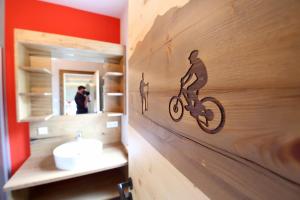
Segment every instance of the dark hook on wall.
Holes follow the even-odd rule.
[[[169,104],[169,113],[173,121],[178,122],[183,118],[184,110],[189,111],[191,116],[195,118],[200,128],[207,133],[212,134],[218,133],[224,127],[225,121],[225,110],[223,106],[216,98],[212,97],[205,97],[199,101],[198,95],[199,97],[200,89],[206,85],[208,78],[206,67],[200,58],[198,58],[198,50],[193,50],[188,58],[190,63],[190,67],[184,76],[180,79],[180,89],[178,95],[171,97]],[[216,127],[210,127],[210,123],[215,119],[215,114],[213,110],[206,107],[204,103],[209,103],[214,105],[217,107],[221,117]],[[194,81],[186,87],[187,84],[191,81],[194,76],[196,77],[196,80]],[[187,103],[185,106],[182,99],[184,99]],[[200,119],[204,117],[204,120]]]

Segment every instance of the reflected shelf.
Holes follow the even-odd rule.
[[[52,93],[44,92],[22,92],[18,94],[21,96],[26,96],[33,97],[48,96],[52,96]]]
[[[123,96],[124,94],[120,92],[106,92],[105,95],[110,96]]]
[[[115,77],[119,77],[123,76],[123,73],[121,72],[107,72],[103,75],[106,77],[111,76]]]
[[[50,75],[52,74],[50,70],[47,68],[42,68],[32,67],[23,66],[19,67],[19,68],[27,72],[38,73],[48,74]]]
[[[50,115],[35,116],[29,116],[20,120],[22,122],[31,122],[46,121],[50,119],[50,118],[54,116],[54,114],[48,114]]]
[[[107,112],[107,116],[110,117],[116,117],[121,116],[124,114],[121,112]]]

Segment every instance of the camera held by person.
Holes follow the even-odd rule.
[[[83,95],[88,96],[90,95],[90,92],[86,90],[84,90],[83,93]]]

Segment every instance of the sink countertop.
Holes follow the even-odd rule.
[[[53,156],[52,154],[43,155],[45,154],[35,155],[31,155],[17,171],[9,180],[5,185],[4,188],[5,191],[9,191],[27,188],[30,187],[49,183],[68,179],[81,176],[95,173],[112,169],[124,166],[126,166],[128,162],[127,155],[126,151],[123,145],[118,143],[119,144],[114,144],[104,145],[103,152],[97,163],[91,166],[85,168],[67,171],[56,169]]]

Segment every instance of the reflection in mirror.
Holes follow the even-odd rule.
[[[100,106],[100,95],[101,91],[100,90],[99,71],[94,72],[90,71],[84,71],[64,70],[60,70],[60,111],[62,115],[71,115],[91,113],[96,113],[101,111]]]
[[[22,44],[28,56],[28,62],[18,66],[18,71],[26,73],[29,69],[36,74],[39,79],[37,90],[35,87],[29,88],[33,91],[18,89],[18,93],[43,93],[48,95],[41,102],[43,111],[46,110],[41,117],[34,113],[26,113],[25,119],[28,114],[32,121],[32,117],[44,120],[50,116],[63,115],[76,115],[77,107],[75,100],[75,96],[77,93],[78,86],[82,85],[91,93],[87,107],[88,113],[95,113],[102,112],[113,113],[119,115],[123,113],[123,86],[124,82],[123,73],[122,57],[117,50],[117,55],[111,55],[115,52],[105,53],[99,53],[98,51],[66,48],[33,44]],[[26,110],[32,111],[36,107],[37,103],[33,104],[27,104]],[[45,90],[43,84],[47,82],[48,84]],[[48,81],[43,77],[47,75]],[[19,98],[24,99],[24,95]],[[47,98],[48,101],[43,101]],[[33,81],[36,85],[38,83]],[[34,98],[25,96],[27,98]],[[38,73],[36,73],[38,67]],[[36,90],[34,92],[32,88]]]

